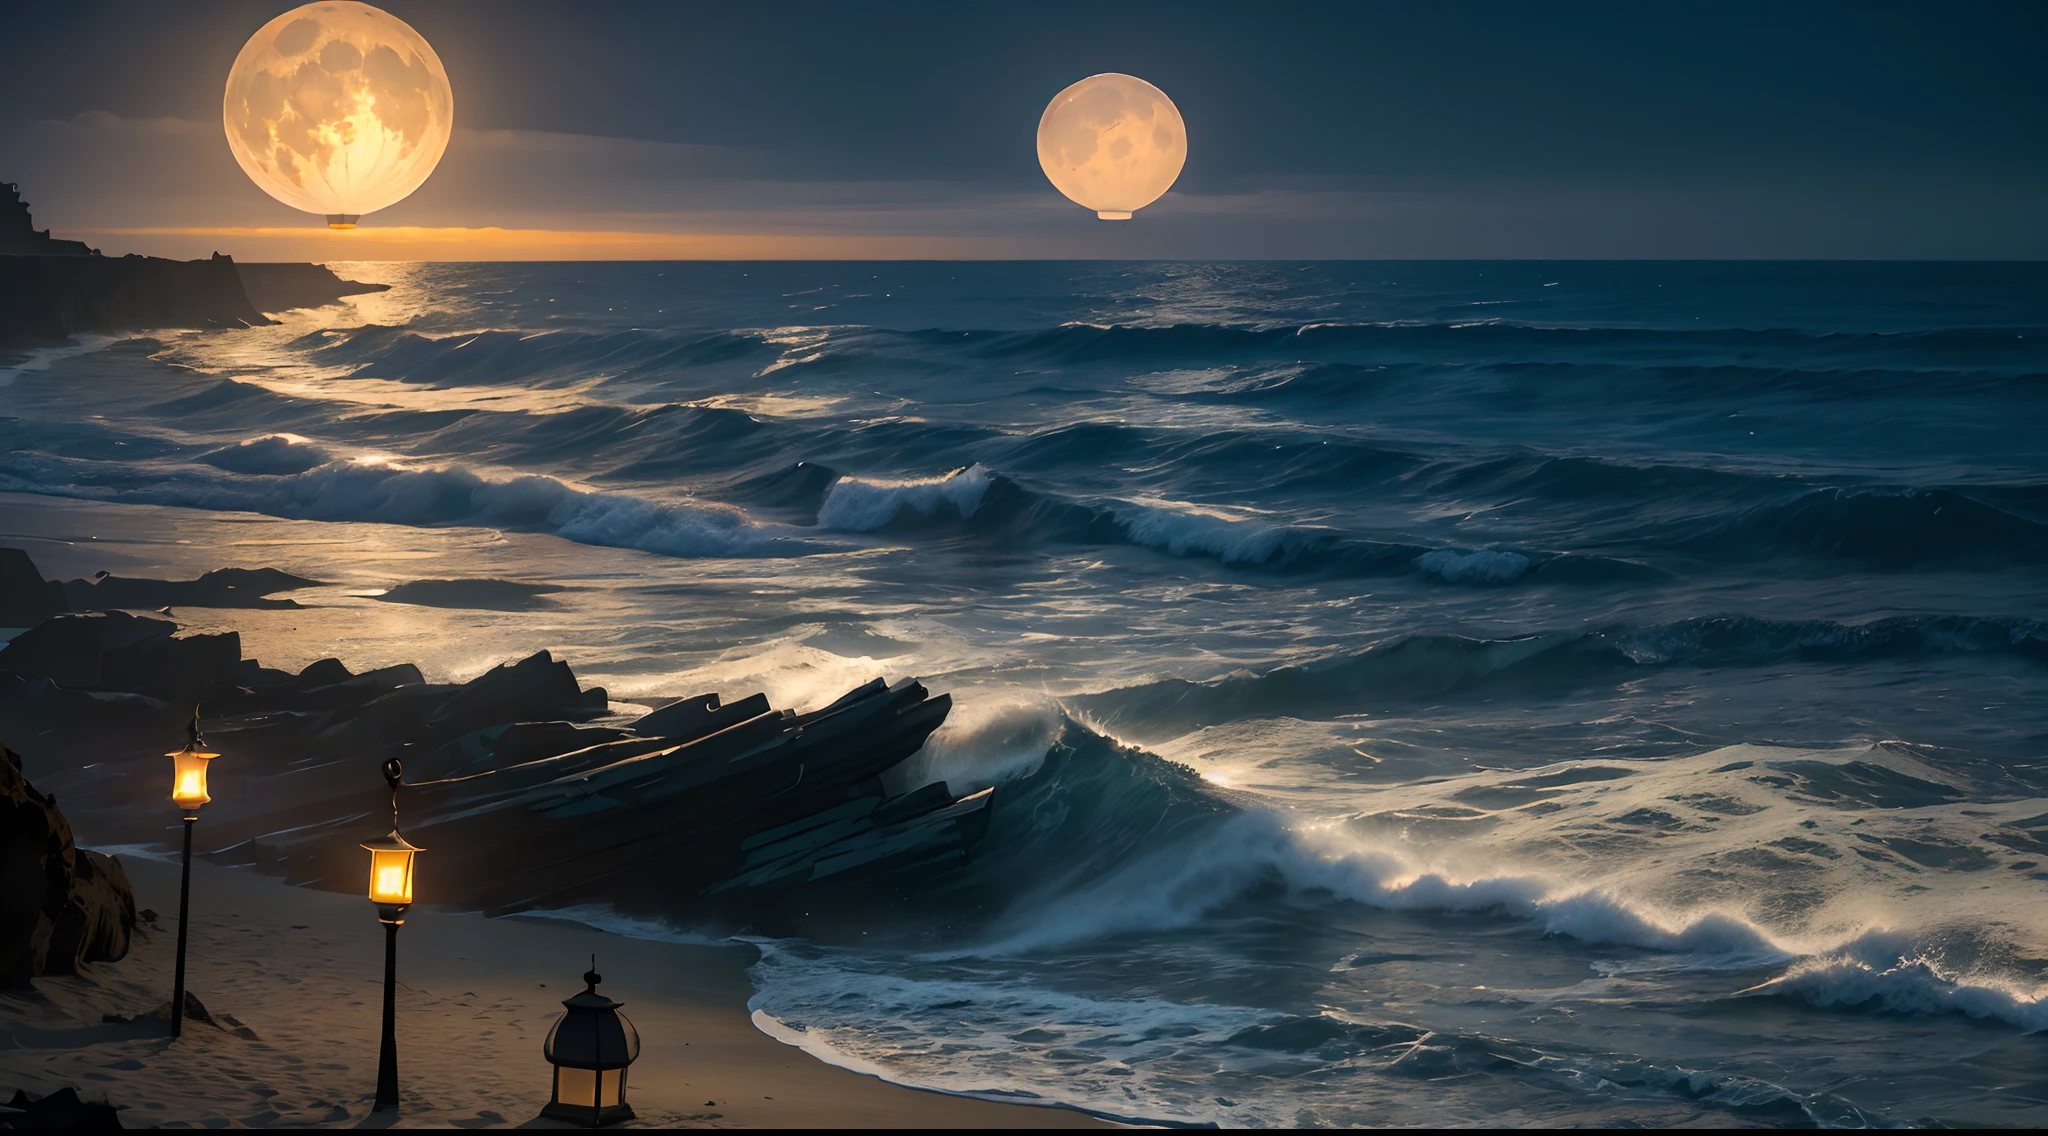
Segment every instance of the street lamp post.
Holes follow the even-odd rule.
[[[393,826],[389,835],[360,845],[372,854],[368,898],[377,905],[386,935],[382,1036],[374,1111],[397,1110],[399,1103],[395,1023],[396,945],[398,928],[404,923],[404,912],[413,900],[413,871],[415,855],[422,850],[406,841],[399,832],[397,810],[398,790],[402,782],[402,764],[395,758],[385,761],[382,771],[392,791]]]
[[[211,801],[207,789],[207,765],[220,755],[205,747],[200,732],[198,710],[195,706],[193,719],[188,728],[188,743],[180,750],[166,754],[174,761],[172,801],[183,811],[183,847],[178,931],[173,995],[170,1020],[172,1038],[181,1036],[184,1013],[189,916],[189,899],[194,826],[201,806]]]

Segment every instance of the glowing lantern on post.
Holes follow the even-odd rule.
[[[221,755],[206,747],[200,734],[198,709],[195,705],[193,720],[188,728],[188,743],[179,750],[166,754],[174,763],[171,799],[182,810],[184,827],[179,920],[171,1014],[171,1035],[181,1037],[185,998],[185,981],[189,920],[189,903],[193,833],[199,809],[211,800],[207,790],[207,765]]]
[[[586,990],[564,1001],[565,1013],[550,1031],[544,1043],[544,1056],[554,1067],[553,1095],[542,1116],[596,1127],[636,1116],[624,1099],[627,1067],[639,1057],[641,1039],[631,1021],[617,1011],[624,1005],[596,992],[601,979],[592,958],[592,969],[583,975]]]
[[[180,750],[166,754],[174,763],[171,799],[182,809],[188,826],[196,820],[198,810],[211,800],[207,787],[207,764],[221,755],[206,747],[198,737],[196,712],[191,731],[192,739]]]
[[[402,924],[404,910],[413,902],[413,872],[415,855],[422,849],[410,843],[395,829],[386,836],[360,845],[371,852],[371,867],[368,898],[379,907],[380,920],[392,924]]]
[[[1141,79],[1115,72],[1085,78],[1060,92],[1046,108],[1037,131],[1037,151],[1043,172],[1061,193],[1106,220],[1129,220],[1135,211],[1154,202],[1168,190],[1182,170],[1188,152],[1185,125],[1176,106],[1162,91]]]
[[[376,1095],[373,1111],[396,1110],[399,1104],[395,1033],[396,935],[404,920],[405,909],[413,902],[413,871],[416,854],[423,849],[409,843],[398,830],[397,803],[403,772],[401,762],[395,758],[385,761],[382,771],[392,792],[393,830],[386,836],[360,845],[372,854],[368,896],[377,907],[386,931],[385,973],[382,1035]]]
[[[432,173],[445,150],[452,130],[452,92],[445,69],[431,46],[408,23],[356,0],[320,0],[277,16],[249,38],[231,68],[224,93],[224,125],[230,148],[243,170],[261,189],[293,208],[325,216],[331,228],[354,229],[361,215],[392,205],[416,190]]]

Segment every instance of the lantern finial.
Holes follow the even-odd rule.
[[[585,992],[594,993],[598,984],[602,981],[602,977],[596,970],[595,954],[591,955],[591,967],[582,977],[589,989]]]

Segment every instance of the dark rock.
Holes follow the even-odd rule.
[[[391,285],[342,279],[324,265],[307,263],[245,263],[236,267],[250,302],[262,312],[273,313],[296,308],[315,307],[333,303],[346,296],[387,291]]]
[[[952,803],[955,799],[946,782],[935,782],[889,800],[875,807],[869,818],[879,825],[886,825],[920,816]]]
[[[336,658],[324,658],[311,663],[298,674],[299,684],[308,689],[346,681],[354,675]]]
[[[721,704],[718,695],[702,695],[673,704],[636,720],[630,727],[637,733],[647,736],[660,736],[679,743],[702,738],[768,712],[770,707],[765,695],[757,693],[733,703]]]
[[[137,918],[132,886],[118,860],[95,851],[79,849],[70,894],[53,930],[43,971],[47,974],[74,974],[80,962],[117,961],[127,954]]]
[[[459,733],[503,722],[529,721],[566,716],[564,712],[584,709],[582,693],[568,664],[554,661],[548,651],[543,650],[515,664],[501,665],[466,684],[434,713],[426,723],[429,731]]]
[[[385,602],[444,608],[502,611],[530,611],[545,610],[552,606],[545,596],[567,590],[560,585],[540,585],[493,579],[415,580],[394,586],[376,598]]]
[[[226,608],[291,609],[301,606],[291,599],[269,599],[270,594],[317,586],[321,583],[270,568],[254,569],[218,569],[191,581],[173,581],[139,578],[126,578],[103,574],[91,581],[76,578],[62,585],[62,593],[73,611],[123,609],[154,610],[167,606]]]
[[[154,639],[169,639],[177,628],[173,622],[116,611],[58,615],[28,629],[0,648],[0,671],[32,678],[46,678],[62,686],[84,689],[102,686],[102,658],[107,652]]]
[[[48,230],[35,230],[28,203],[21,198],[18,185],[14,183],[0,183],[5,192],[0,198],[0,255],[19,256],[99,256],[99,252],[81,242],[53,238]]]
[[[178,736],[182,722],[189,720],[190,710],[144,695],[99,691],[82,691],[59,686],[47,678],[30,680],[0,672],[0,736],[17,750],[37,759],[60,759],[83,752],[119,752],[141,746],[141,753],[163,753],[160,741]]]
[[[25,1091],[17,1090],[7,1104],[7,1111],[0,1111],[0,1129],[35,1130],[122,1130],[117,1107],[105,1102],[95,1103],[83,1101],[75,1088],[64,1087],[39,1098],[31,1098]]]
[[[272,323],[250,304],[232,258],[217,254],[208,260],[176,261],[130,255],[122,258],[0,256],[0,342],[54,342],[77,333],[172,327],[240,327]]]
[[[75,847],[70,827],[52,798],[38,793],[23,775],[17,758],[0,748],[0,986],[21,985],[38,973],[73,974],[80,963],[117,960],[126,954],[137,918],[132,887],[117,860]]]
[[[69,610],[62,586],[44,579],[26,552],[13,548],[0,548],[0,627],[21,628],[31,627],[53,616]]]
[[[229,631],[217,634],[147,638],[109,650],[102,657],[100,681],[96,684],[102,688],[147,694],[159,698],[196,702],[213,687],[235,687],[241,652],[238,632]]]
[[[52,800],[37,792],[23,776],[17,757],[0,748],[0,988],[22,985],[41,971],[49,949],[51,936],[69,897],[75,857],[71,830]]]
[[[655,710],[633,722],[630,727],[637,733],[648,736],[676,736],[689,733],[706,716],[720,708],[720,697],[715,692],[677,700]]]

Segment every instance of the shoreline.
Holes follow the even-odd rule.
[[[36,978],[33,988],[0,991],[0,1089],[46,1093],[67,1085],[124,1107],[125,1124],[276,1127],[556,1127],[536,1119],[550,1089],[541,1040],[595,952],[605,994],[621,1002],[643,1036],[643,1053],[626,1082],[639,1127],[1114,1127],[1116,1123],[1059,1105],[1012,1104],[909,1087],[831,1065],[760,1030],[749,1011],[751,947],[638,940],[547,915],[506,918],[414,907],[399,937],[398,1041],[402,1107],[396,1118],[372,1113],[381,991],[381,936],[374,912],[361,896],[294,887],[250,871],[194,862],[188,986],[215,1018],[232,1017],[251,1037],[192,1021],[175,1044],[159,1020],[116,1021],[167,1005],[176,933],[177,864],[151,850],[115,848],[136,887],[138,907],[157,911],[123,961],[93,964],[79,978]],[[422,861],[424,887],[431,879],[431,859]]]

